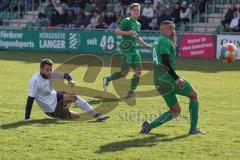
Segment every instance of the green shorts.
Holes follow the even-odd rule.
[[[120,54],[122,58],[121,70],[125,70],[130,68],[130,67],[134,68],[138,67],[142,67],[142,62],[140,54],[136,51],[132,52],[127,51],[129,52],[121,52]]]
[[[161,73],[154,72],[154,82],[156,87],[158,91],[163,97],[169,108],[173,106],[178,102],[176,94],[188,97],[193,89],[191,85],[188,81],[184,79],[184,88],[181,89],[177,86],[175,81],[168,73],[163,76]]]

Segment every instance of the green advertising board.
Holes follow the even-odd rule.
[[[146,43],[153,44],[156,39],[160,36],[160,33],[158,32],[142,32],[141,34],[140,32],[140,36]],[[148,49],[138,45],[138,49],[140,54],[143,54],[152,55],[151,52],[152,54],[152,50],[150,49]]]
[[[58,29],[0,29],[0,49],[16,50],[26,50],[54,52],[68,52],[91,53],[105,53],[105,47],[107,43],[114,43],[115,39],[115,36],[112,32],[94,31],[72,30]]]
[[[23,30],[17,29],[1,29],[0,32],[0,49],[13,49],[30,50],[35,50],[36,48],[36,39],[35,35],[33,31],[27,32]]]
[[[103,30],[99,31],[84,30],[70,29],[0,29],[0,49],[15,50],[29,50],[36,51],[55,52],[78,53],[91,53],[95,54],[108,53],[115,53],[119,50],[118,46],[121,40],[121,37],[116,35],[114,32],[107,32]],[[147,42],[152,44],[155,39],[157,39],[159,34],[155,32],[148,33],[143,31],[140,36],[141,36],[143,40]],[[141,54],[150,54],[151,50],[141,47],[143,46],[138,46],[138,49]]]

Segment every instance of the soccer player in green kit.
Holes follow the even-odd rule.
[[[199,105],[197,92],[196,91],[187,80],[184,79],[177,75],[175,71],[176,67],[176,52],[175,47],[176,43],[175,38],[176,38],[175,31],[175,24],[170,21],[163,21],[160,26],[160,32],[161,34],[159,38],[154,42],[153,47],[153,60],[155,65],[154,72],[154,82],[157,90],[163,97],[169,108],[169,110],[161,115],[157,119],[150,123],[145,121],[142,126],[141,133],[145,134],[150,132],[152,129],[157,127],[171,120],[179,115],[181,110],[180,105],[178,102],[176,95],[180,95],[188,97],[190,98],[189,108],[191,123],[189,134],[202,134],[206,133],[202,131],[197,129],[198,115],[198,111]],[[165,73],[163,68],[168,69]]]
[[[130,5],[130,10],[131,16],[126,18],[122,20],[118,27],[115,31],[116,34],[122,36],[122,40],[120,46],[120,54],[122,59],[121,70],[121,71],[114,73],[110,76],[106,77],[103,78],[103,87],[106,92],[107,90],[107,85],[108,87],[110,81],[118,79],[124,77],[128,74],[130,66],[131,67],[133,68],[135,73],[131,81],[131,83],[128,94],[125,98],[130,98],[135,96],[135,91],[139,82],[140,74],[141,76],[142,66],[142,62],[141,57],[140,55],[136,49],[136,43],[138,43],[143,46],[150,49],[151,45],[146,43],[139,37],[139,33],[141,28],[141,25],[137,20],[140,15],[140,4],[138,3],[134,3]]]

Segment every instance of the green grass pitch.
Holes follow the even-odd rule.
[[[0,134],[0,159],[5,160],[44,160],[46,159],[51,160],[62,159],[66,160],[89,159],[152,159],[217,159],[239,159],[240,155],[240,64],[240,60],[231,64],[225,64],[216,60],[192,59],[177,59],[177,72],[190,81],[193,86],[197,89],[200,101],[200,108],[199,127],[208,133],[204,135],[188,136],[189,122],[188,103],[188,99],[179,96],[179,100],[182,108],[182,112],[180,117],[154,130],[148,135],[143,135],[139,134],[142,122],[147,119],[151,119],[163,112],[167,110],[167,108],[161,97],[141,98],[137,99],[135,106],[129,106],[124,102],[120,100],[116,108],[108,114],[111,115],[110,119],[103,123],[95,123],[92,121],[68,121],[54,120],[42,113],[39,107],[34,103],[30,122],[24,122],[25,105],[28,94],[28,84],[31,77],[39,68],[39,61],[43,58],[51,58],[58,66],[71,57],[76,56],[76,54],[62,53],[55,53],[13,52],[0,51]],[[83,76],[87,67],[80,67],[72,73],[77,84],[98,90],[102,90],[102,77],[110,73],[110,67],[104,67],[101,71],[95,82],[88,83],[83,81]],[[90,97],[83,97],[95,107],[98,105],[98,99]],[[146,90],[155,88],[150,86],[139,87],[139,90]],[[108,91],[117,95],[111,84]],[[72,106],[73,111],[80,111],[77,107]]]

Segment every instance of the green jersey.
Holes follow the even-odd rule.
[[[176,51],[172,41],[167,37],[163,35],[162,35],[154,42],[153,49],[153,60],[156,65],[163,65],[162,59],[161,55],[166,54],[170,55],[169,56],[169,60],[171,65],[174,71],[175,69],[176,71]]]
[[[135,30],[138,35],[141,29],[141,24],[136,20],[134,20],[130,17],[127,18],[123,19],[119,25],[118,28],[119,28],[124,31],[128,31]],[[135,51],[136,49],[137,36],[130,36],[124,35],[123,37],[122,35],[122,40],[120,46],[121,51]]]

